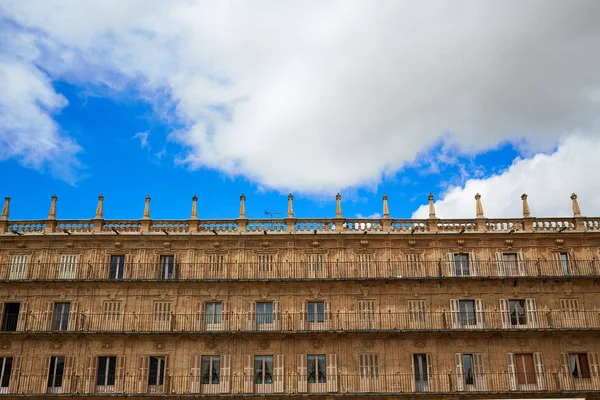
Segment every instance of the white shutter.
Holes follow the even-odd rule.
[[[75,331],[80,329],[79,322],[78,302],[74,301],[70,303],[70,309],[68,319],[68,325],[67,329],[70,331]]]
[[[508,368],[507,370],[509,381],[509,386],[510,390],[516,390],[517,388],[516,371],[515,361],[515,357],[514,353],[507,353],[507,364]]]
[[[84,373],[85,374],[84,379],[85,385],[86,383],[85,389],[85,393],[94,393],[96,377],[97,357],[93,356],[87,356],[87,364]]]
[[[337,354],[326,354],[326,366],[327,392],[333,393],[338,391],[338,387],[337,383],[338,379],[337,364]]]
[[[463,371],[462,354],[460,353],[455,353],[455,359],[456,381],[457,386],[456,390],[459,391],[464,391],[464,376]]]
[[[137,378],[138,382],[138,393],[143,393],[147,392],[148,388],[148,384],[149,362],[149,356],[143,356],[139,357]]]
[[[481,329],[485,327],[485,317],[484,304],[482,299],[475,299],[475,304],[476,318],[477,328]]]
[[[447,257],[448,271],[448,276],[451,277],[455,276],[456,274],[456,269],[454,259],[454,254],[452,253],[447,253]]]
[[[13,255],[12,257],[10,270],[9,273],[9,280],[22,280],[27,278],[27,266],[29,262],[29,255]]]
[[[437,379],[434,379],[433,370],[433,365],[432,354],[427,352],[426,357],[427,367],[428,387],[428,391],[432,392],[436,390],[435,389],[434,383]]]
[[[60,261],[58,275],[58,279],[75,279],[77,270],[77,260],[78,256],[73,254],[64,254],[60,256]]]
[[[483,355],[480,353],[473,353],[473,363],[475,379],[476,386],[478,391],[485,390],[486,386],[484,369],[483,360]]]
[[[256,303],[253,301],[251,301],[249,306],[248,321],[248,330],[255,330],[256,328]]]
[[[306,354],[301,354],[297,356],[298,362],[297,366],[298,384],[298,393],[306,393],[308,389],[307,364],[307,359]]]
[[[284,393],[284,380],[285,376],[284,365],[284,354],[279,354],[274,356],[274,366],[273,370],[274,376],[274,393]]]
[[[588,355],[588,361],[590,372],[592,378],[596,378],[600,377],[600,370],[598,356],[596,352],[590,352],[586,355]]]
[[[273,304],[273,325],[272,330],[280,330],[281,328],[281,321],[280,302],[278,301],[274,301]]]
[[[244,372],[243,389],[244,393],[253,393],[253,389],[254,387],[253,382],[254,376],[254,370],[253,366],[254,360],[252,355],[246,355],[244,358]]]
[[[525,254],[522,252],[518,252],[517,255],[517,264],[520,277],[521,276],[527,276],[527,267],[526,263]]]
[[[413,393],[417,391],[416,384],[415,370],[414,359],[414,354],[410,353],[411,367],[411,375],[410,379],[411,383],[411,390]],[[361,368],[360,375],[362,377],[367,375],[363,373],[362,358],[363,357],[361,354],[361,361],[360,370]],[[428,377],[430,377],[429,374]]]
[[[192,355],[190,363],[190,380],[191,378],[190,387],[190,393],[200,393],[201,389],[200,383],[201,379],[201,355]]]
[[[231,355],[221,355],[220,380],[220,393],[229,393],[231,389]]]
[[[117,393],[123,393],[125,386],[125,374],[126,366],[125,364],[126,360],[126,356],[116,356],[116,377],[115,382],[116,386],[115,389]]]
[[[64,356],[64,364],[62,388],[62,393],[71,393],[74,379],[74,356]]]
[[[533,354],[536,377],[539,390],[546,390],[546,380],[545,371],[544,367],[541,353],[537,352]]]
[[[452,328],[455,329],[459,329],[460,327],[460,317],[459,300],[457,299],[453,299],[451,300],[450,301],[450,306],[451,314]]]
[[[531,298],[527,298],[526,301],[527,323],[529,328],[536,328],[538,325],[538,318],[535,299]]]
[[[509,300],[507,299],[500,299],[500,311],[502,323],[502,327],[505,329],[509,329],[511,327],[510,318]]]
[[[478,255],[474,252],[470,252],[469,255],[469,260],[470,268],[469,275],[472,276],[479,276],[479,264],[477,256]]]
[[[323,329],[333,329],[332,322],[333,321],[331,309],[331,302],[329,301],[325,301],[324,304],[324,325]]]
[[[307,330],[308,326],[307,325],[307,313],[308,315],[307,306],[307,302],[302,300],[301,305],[301,311],[299,316],[300,326],[300,330]]]
[[[506,269],[504,262],[503,253],[499,252],[496,252],[495,255],[497,266],[498,272],[498,276],[507,276]]]

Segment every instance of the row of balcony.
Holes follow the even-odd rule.
[[[281,281],[320,280],[382,280],[460,278],[466,279],[481,278],[501,279],[508,278],[598,278],[600,274],[600,263],[596,260],[569,260],[533,260],[513,262],[491,261],[470,261],[466,262],[442,261],[429,261],[309,262],[280,262],[258,263],[254,262],[214,263],[112,263],[94,263],[76,264],[52,263],[0,264],[0,281],[132,281],[262,281],[266,280]]]
[[[423,374],[379,374],[376,369],[368,373],[356,375],[343,374],[303,375],[298,374],[272,375],[268,381],[262,375],[258,380],[255,375],[201,376],[132,376],[128,375],[116,376],[103,375],[100,380],[97,376],[59,375],[18,375],[3,377],[0,389],[1,396],[43,395],[52,396],[69,394],[86,395],[140,395],[149,396],[182,395],[233,396],[239,394],[249,394],[272,395],[309,393],[333,395],[338,394],[389,394],[402,395],[416,393],[448,394],[453,393],[477,394],[494,393],[531,393],[600,392],[600,378],[596,375],[585,378],[562,372],[506,373]]]
[[[180,332],[193,333],[278,332],[329,331],[335,332],[382,331],[396,332],[407,331],[427,332],[450,331],[534,331],[575,330],[600,330],[600,311],[582,311],[568,310],[546,311],[540,310],[520,313],[489,311],[466,312],[460,311],[452,312],[448,311],[432,312],[427,311],[403,312],[361,312],[291,313],[286,312],[263,314],[254,312],[250,313],[197,314],[178,314],[167,312],[148,314],[132,314],[114,313],[93,314],[74,312],[60,314],[48,312],[40,313],[23,313],[19,315],[4,314],[2,320],[2,332],[45,332],[126,333],[139,332],[143,333]]]

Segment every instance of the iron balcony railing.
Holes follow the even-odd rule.
[[[16,375],[3,378],[0,396],[13,395],[17,396],[28,395],[63,396],[67,394],[107,396],[105,395],[139,395],[148,396],[183,395],[231,396],[243,394],[274,395],[308,393],[334,395],[375,393],[394,394],[398,395],[420,393],[442,394],[529,393],[587,393],[600,391],[600,379],[597,375],[585,378],[575,378],[570,373],[550,372],[463,374],[381,374],[375,369],[367,375],[332,374],[314,376],[310,375],[289,374],[261,376],[238,374],[215,374],[205,377],[197,375],[173,376],[133,376],[125,373],[119,376],[53,375]]]
[[[599,261],[595,260],[572,260],[566,261],[536,260],[513,262],[483,261],[460,263],[445,261],[423,261],[417,262],[395,261],[345,262],[291,262],[247,263],[177,263],[167,269],[159,263],[126,263],[116,268],[109,263],[91,263],[67,264],[54,263],[0,264],[0,281],[10,282],[37,281],[227,281],[291,281],[314,280],[392,280],[415,279],[468,279],[559,278],[598,278],[600,274]]]
[[[313,314],[298,312],[285,312],[265,314],[256,313],[192,314],[161,313],[157,314],[117,313],[94,314],[90,313],[72,312],[68,314],[40,313],[24,313],[20,315],[6,315],[4,321],[10,320],[11,324],[3,324],[3,332],[51,332],[62,333],[75,332],[98,333],[125,333],[140,332],[147,333],[190,332],[194,333],[243,332],[302,332],[325,331],[339,332],[380,331],[434,332],[441,331],[546,331],[569,330],[600,330],[600,311],[565,311],[539,310],[528,311],[523,314],[511,314],[507,312],[483,311],[465,313],[445,311],[389,312],[360,313],[352,311],[339,311]]]

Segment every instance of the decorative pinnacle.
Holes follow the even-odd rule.
[[[290,218],[294,218],[293,203],[293,195],[290,193],[287,198],[288,200],[288,206],[287,217]]]
[[[0,215],[0,220],[7,220],[9,219],[10,209],[10,202],[11,198],[7,196],[5,199],[4,205],[2,211]]]
[[[150,205],[151,199],[149,195],[146,195],[145,200],[145,205],[144,210],[143,219],[150,219]]]
[[[58,197],[54,194],[52,197],[52,199],[50,209],[48,215],[48,219],[51,220],[56,219],[56,213],[57,213],[56,209],[56,205]]]
[[[572,206],[574,217],[580,217],[581,215],[581,213],[577,198],[578,198],[576,194],[574,192],[570,197],[572,201]]]
[[[429,208],[429,218],[431,219],[435,219],[436,217],[436,213],[434,205],[434,195],[430,193],[428,196]]]
[[[340,193],[339,192],[336,196],[336,218],[342,218],[342,214],[341,201],[342,197]]]
[[[245,204],[246,196],[243,194],[241,194],[240,199],[240,206],[239,215],[239,219],[245,219],[246,217],[245,208]]]
[[[190,219],[197,219],[197,202],[198,198],[195,194],[192,198],[192,206]]]
[[[484,214],[482,205],[481,200],[481,196],[478,192],[475,196],[476,204],[476,217],[479,218],[484,218]]]
[[[530,216],[530,210],[527,199],[528,199],[528,195],[524,193],[521,197],[522,201],[523,215],[524,218],[529,218]]]
[[[385,194],[382,196],[383,204],[383,218],[389,218],[390,216],[388,204],[388,198],[387,194]]]
[[[103,205],[104,197],[101,193],[98,197],[98,202],[96,212],[95,219],[102,219],[103,217]]]

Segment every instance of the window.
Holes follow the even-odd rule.
[[[419,383],[428,383],[428,377],[427,354],[413,354],[413,359],[414,377],[417,384],[417,389],[419,389]]]
[[[473,358],[473,354],[462,354],[463,378],[465,384],[470,385],[474,384],[474,371]]]
[[[464,326],[467,325],[476,325],[477,321],[475,309],[475,300],[459,300],[459,305],[460,325]]]
[[[202,356],[201,363],[201,384],[220,384],[220,356]]]
[[[423,276],[423,271],[422,254],[406,254],[405,257],[407,265],[407,269],[409,276]]]
[[[160,258],[160,279],[165,279],[167,280],[174,279],[174,256],[170,255],[161,255]]]
[[[63,380],[64,373],[64,369],[65,357],[61,356],[51,356],[50,359],[50,365],[47,386],[49,388],[61,388]]]
[[[561,310],[564,319],[573,320],[578,319],[579,309],[578,299],[560,299]]]
[[[116,366],[116,356],[99,356],[97,363],[96,386],[111,386],[115,384]]]
[[[309,271],[312,272],[322,272],[323,270],[324,262],[325,264],[324,259],[325,259],[324,254],[309,254],[308,257]]]
[[[308,383],[327,383],[326,366],[326,355],[307,355],[307,371]]]
[[[2,317],[2,321],[1,330],[6,332],[11,331],[17,331],[17,326],[20,308],[20,303],[4,303],[4,307]]]
[[[509,305],[510,321],[511,325],[526,325],[527,321],[525,305],[526,303],[524,299],[517,300],[509,300]]]
[[[223,302],[210,302],[205,304],[205,324],[210,325],[221,324],[222,318],[222,310]]]
[[[409,300],[408,304],[409,312],[409,322],[425,322],[425,300]]]
[[[308,316],[308,323],[324,323],[325,319],[325,302],[308,302],[307,308]]]
[[[110,270],[109,279],[114,280],[123,280],[123,275],[125,264],[125,255],[112,255],[110,263]]]
[[[564,275],[569,275],[569,257],[568,253],[560,253],[559,256],[560,263]]]
[[[0,388],[2,388],[4,393],[7,388],[8,388],[10,381],[11,374],[13,361],[12,357],[0,357]]]
[[[361,378],[378,378],[379,376],[378,355],[374,354],[359,355],[359,369]]]
[[[171,303],[169,302],[155,302],[154,305],[154,321],[157,322],[166,322],[170,321],[171,307]]]
[[[148,385],[154,386],[159,385],[164,385],[165,361],[165,357],[161,356],[155,357],[157,356],[149,356],[149,366]]]
[[[12,257],[10,269],[9,274],[9,280],[22,280],[27,278],[27,267],[29,260],[29,255],[13,255]]]
[[[368,274],[370,272],[370,268],[372,263],[372,254],[357,254],[356,257],[358,265],[357,265],[359,273],[362,275]]]
[[[77,255],[69,254],[64,254],[60,256],[60,262],[58,272],[58,279],[76,279],[77,261]]]
[[[358,300],[358,314],[359,320],[364,321],[374,321],[375,311],[375,300]]]
[[[259,254],[258,257],[258,268],[259,272],[271,272],[273,271],[273,267],[275,256],[276,255],[270,254]]]
[[[210,272],[221,272],[223,271],[225,256],[222,254],[210,254],[208,258],[209,262],[209,268]]]
[[[574,378],[579,379],[586,379],[591,377],[589,365],[588,360],[588,355],[585,353],[569,353],[568,358],[570,371],[570,375]]]
[[[537,384],[537,378],[535,369],[534,358],[533,354],[514,354],[515,361],[515,365],[516,379],[518,384]]]
[[[258,325],[273,324],[273,302],[260,302],[256,304],[256,324]]]
[[[469,262],[469,258],[468,254],[454,254],[454,268],[455,276],[470,276]]]
[[[71,305],[71,303],[55,303],[54,306],[53,322],[52,327],[52,331],[64,331],[68,329],[69,316]]]
[[[103,305],[103,314],[104,320],[107,324],[105,328],[110,329],[121,327],[114,324],[120,324],[122,319],[121,316],[121,302],[117,301],[105,301]]]
[[[254,356],[254,384],[273,384],[273,356]]]

